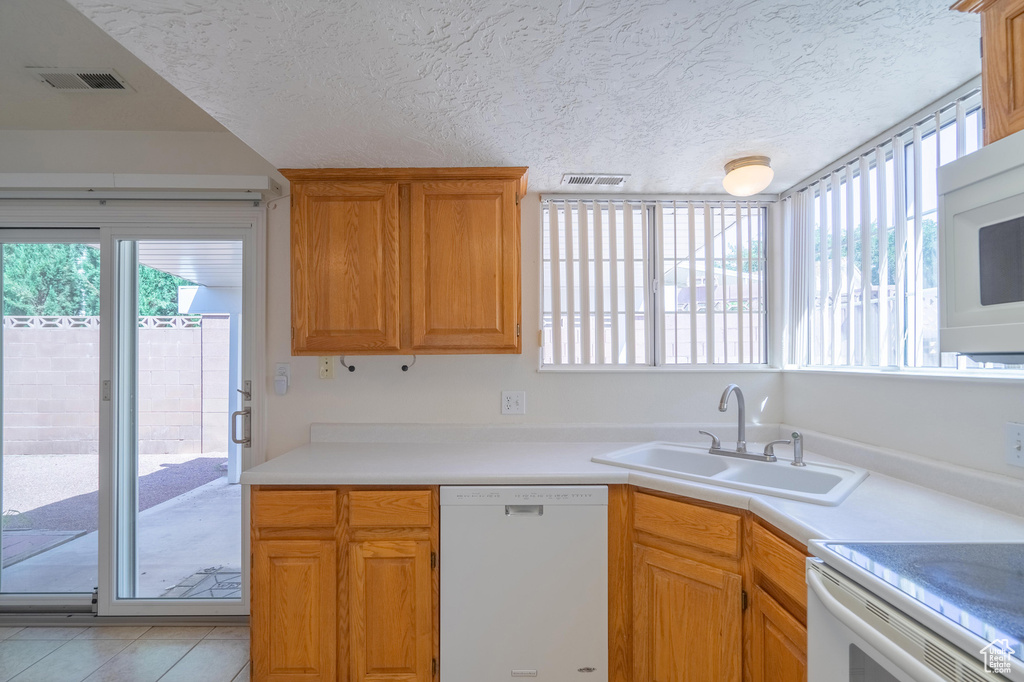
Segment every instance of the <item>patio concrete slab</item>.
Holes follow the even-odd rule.
[[[156,598],[180,582],[206,568],[219,567],[240,571],[242,530],[241,517],[241,485],[228,484],[226,475],[141,512],[138,519],[138,562],[140,573],[138,597]],[[92,532],[4,569],[0,588],[5,592],[90,592],[97,584],[97,532]]]

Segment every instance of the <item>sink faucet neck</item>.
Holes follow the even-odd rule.
[[[737,445],[736,450],[739,452],[746,452],[745,417],[745,402],[743,394],[739,386],[735,384],[729,384],[724,391],[720,400],[719,409],[720,412],[726,412],[728,408],[728,402],[731,395],[735,393],[737,398],[738,418]]]

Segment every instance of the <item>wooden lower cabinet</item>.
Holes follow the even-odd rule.
[[[253,682],[431,682],[437,674],[438,626],[438,587],[436,559],[438,536],[438,488],[389,490],[377,488],[323,487],[304,489],[254,485],[252,500],[251,656]]]
[[[390,682],[430,682],[432,675],[434,624],[432,588],[431,548],[429,540],[370,540],[349,543],[348,568],[349,663],[350,679],[354,681],[386,680]]]
[[[751,603],[751,682],[800,682],[807,679],[806,627],[760,587],[754,587]]]
[[[803,575],[805,555],[797,542],[745,511],[628,486],[612,487],[609,511],[609,601],[610,607],[609,682],[806,682],[806,587]]]
[[[634,589],[633,596],[634,680],[665,682],[739,682],[741,675],[742,627],[742,579],[740,575],[641,545],[634,545]]]
[[[253,680],[280,682],[334,680],[336,676],[337,654],[336,648],[337,638],[337,543],[333,541],[282,539],[254,541],[251,587],[253,596],[251,614]]]

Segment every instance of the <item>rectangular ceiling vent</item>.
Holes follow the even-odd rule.
[[[121,76],[115,71],[110,69],[98,70],[90,70],[67,68],[42,68],[26,67],[41,82],[45,83],[57,90],[69,92],[119,91],[124,92],[133,90]]]
[[[567,173],[562,176],[561,184],[573,186],[589,186],[618,187],[624,184],[631,174],[593,173]]]

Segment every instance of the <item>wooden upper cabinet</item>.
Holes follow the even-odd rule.
[[[464,351],[519,352],[520,278],[520,232],[515,181],[481,180],[449,180],[413,183],[411,189],[411,311],[412,349],[416,352],[460,352]]]
[[[400,347],[400,280],[399,196],[397,182],[310,182],[293,184],[292,262],[293,354],[326,354],[339,349],[354,351],[397,351]]]
[[[988,144],[1024,129],[1024,45],[1024,0],[960,0],[951,7],[956,10],[981,13],[982,51],[982,65],[983,69],[982,92],[985,123],[985,143]]]
[[[521,353],[520,325],[521,317],[520,202],[526,190],[526,168],[417,168],[411,169],[333,169],[281,170],[292,184],[292,349],[293,355]]]

